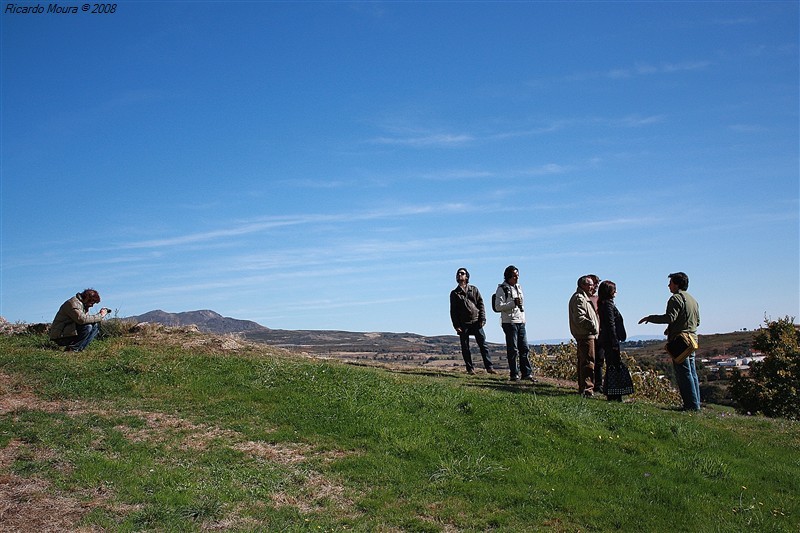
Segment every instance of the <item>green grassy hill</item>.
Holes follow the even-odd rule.
[[[0,336],[0,529],[27,531],[64,530],[397,531],[798,531],[800,524],[800,425],[786,421],[740,417],[721,407],[690,414],[643,402],[618,404],[584,399],[554,383],[512,384],[500,377],[408,369],[383,369],[305,358],[272,347],[195,333],[167,334],[154,330],[96,342],[84,353],[65,353],[52,349],[41,335]]]

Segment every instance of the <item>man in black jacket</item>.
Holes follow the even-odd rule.
[[[477,287],[469,284],[469,273],[466,268],[459,268],[456,274],[457,287],[450,292],[450,313],[453,326],[459,336],[463,358],[466,365],[467,374],[475,374],[469,342],[470,335],[474,336],[482,357],[484,366],[488,374],[496,374],[489,357],[486,345],[486,338],[483,328],[486,321],[485,308],[483,299]]]

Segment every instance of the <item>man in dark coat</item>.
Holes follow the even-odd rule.
[[[456,280],[458,284],[450,293],[450,314],[453,327],[459,336],[462,354],[468,374],[475,374],[470,347],[469,336],[474,336],[482,357],[486,372],[492,374],[496,373],[489,358],[485,334],[483,328],[486,321],[485,306],[480,292],[477,287],[469,284],[469,273],[466,268],[459,268],[456,274]]]

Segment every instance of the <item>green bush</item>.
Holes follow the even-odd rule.
[[[669,379],[662,375],[651,369],[645,370],[641,368],[631,356],[624,352],[622,354],[623,362],[627,365],[632,375],[634,386],[634,398],[640,399],[666,405],[681,405],[681,400],[680,395],[677,390],[673,388]]]
[[[735,402],[738,412],[754,414],[760,413],[770,417],[781,417],[794,420],[800,420],[800,330],[794,323],[794,318],[788,316],[774,321],[765,320],[765,327],[760,330],[753,343],[754,348],[761,351],[766,357],[763,362],[755,362],[750,365],[750,373],[746,376],[737,372],[731,381],[730,393]]]
[[[541,353],[531,354],[531,362],[539,374],[547,377],[572,381],[577,381],[577,348],[574,341],[571,341],[567,344],[560,344],[556,346],[543,345]]]

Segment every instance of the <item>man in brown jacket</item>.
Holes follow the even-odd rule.
[[[60,346],[64,346],[66,351],[82,351],[97,335],[99,331],[99,324],[111,310],[102,307],[99,312],[93,315],[88,312],[93,305],[101,301],[98,292],[93,289],[87,289],[62,304],[55,317],[51,326],[49,334],[50,338]]]
[[[578,279],[576,291],[569,301],[569,318],[570,330],[577,343],[577,360],[578,388],[580,394],[586,397],[591,397],[594,393],[595,340],[599,332],[599,319],[593,303],[589,300],[595,289],[594,280],[589,276],[583,276]]]

